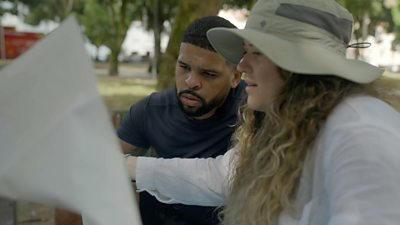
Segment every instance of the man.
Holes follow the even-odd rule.
[[[124,152],[139,154],[150,148],[154,150],[159,157],[167,158],[180,157],[185,158],[204,157],[215,157],[226,152],[230,144],[230,139],[236,123],[236,113],[243,98],[242,92],[244,85],[240,78],[240,74],[233,65],[215,51],[206,38],[206,32],[210,29],[216,27],[236,28],[228,21],[216,15],[195,20],[185,31],[181,42],[180,49],[175,71],[176,87],[152,94],[131,107],[129,112],[125,117],[117,132],[122,144]],[[159,202],[147,193],[143,192],[140,196],[140,207],[143,225],[161,225],[173,224],[177,225],[210,224],[218,224],[216,208],[181,205],[167,205]]]

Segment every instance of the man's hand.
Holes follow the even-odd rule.
[[[126,168],[126,169],[131,180],[136,180],[136,167],[137,157],[131,156],[125,156],[125,160],[124,161]]]

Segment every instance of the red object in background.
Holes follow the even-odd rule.
[[[0,59],[14,59],[27,50],[41,38],[44,35],[40,33],[28,32],[20,32],[16,31],[14,27],[1,27],[0,34]]]

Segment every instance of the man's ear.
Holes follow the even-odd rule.
[[[239,71],[235,69],[234,73],[234,77],[233,78],[231,87],[234,88],[236,88],[239,83],[240,83],[241,79],[241,72],[239,72]]]

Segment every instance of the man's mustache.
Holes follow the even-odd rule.
[[[204,103],[205,101],[202,97],[192,90],[188,89],[184,90],[178,92],[178,97],[180,97],[184,94],[188,94],[192,95],[197,98]]]

